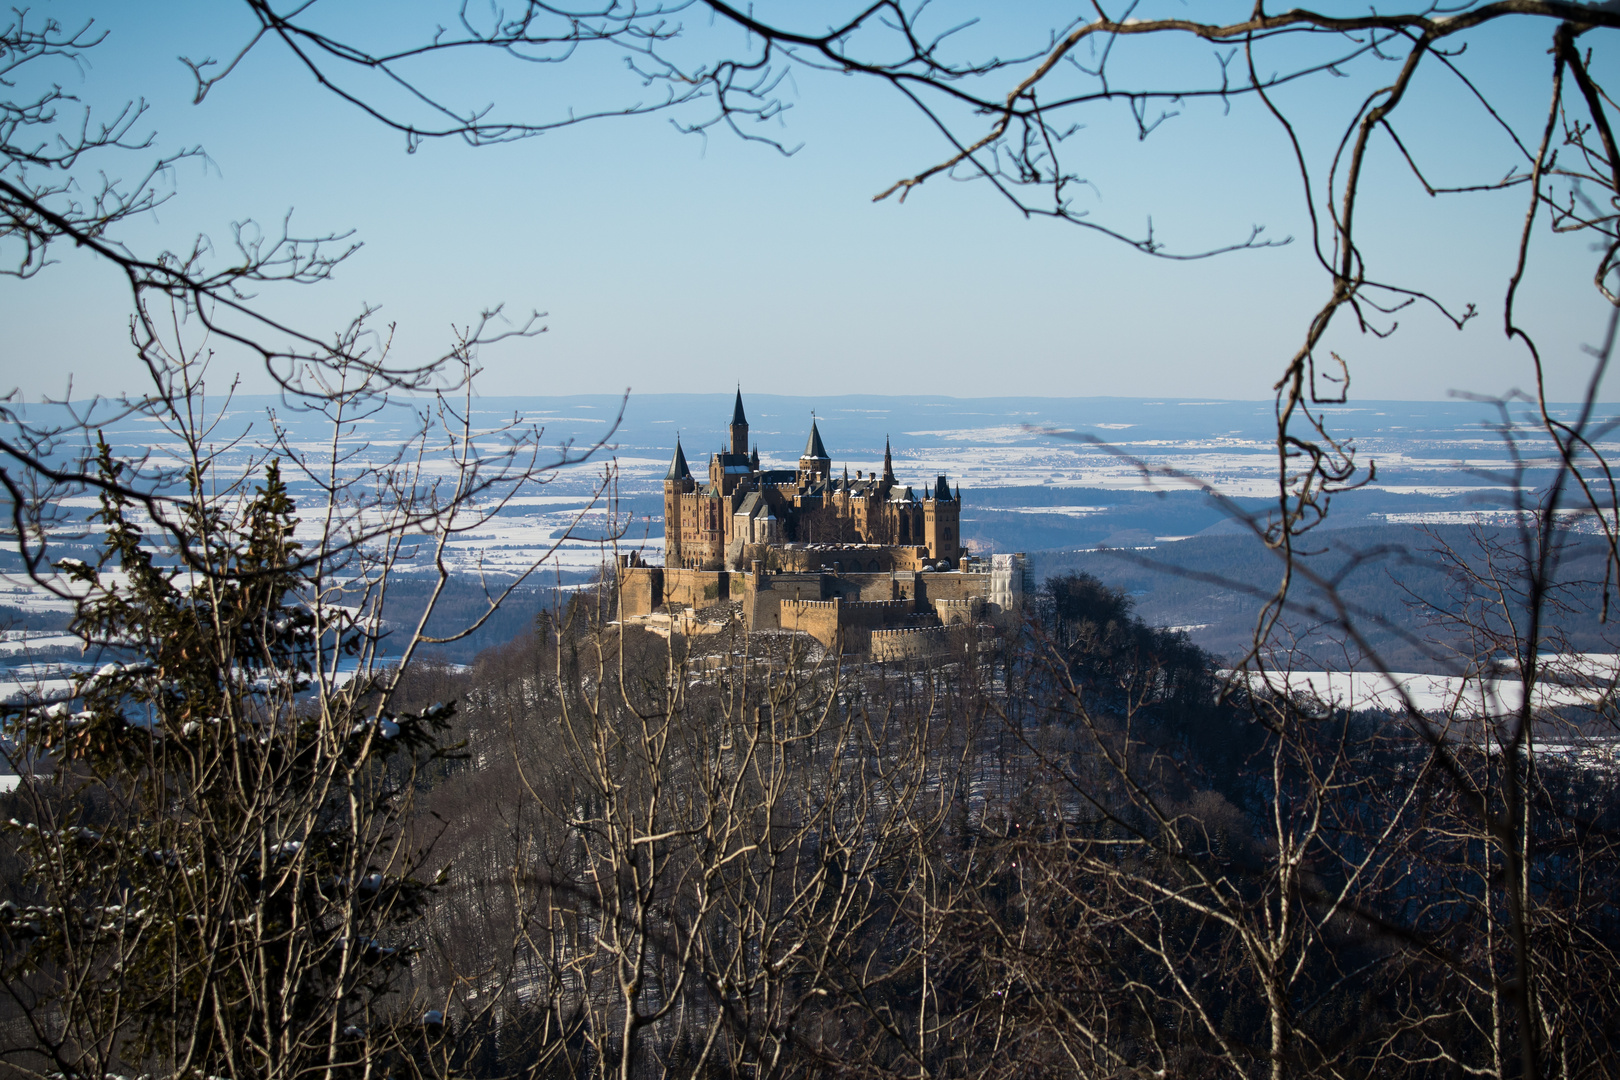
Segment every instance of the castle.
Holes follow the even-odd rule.
[[[749,629],[801,630],[830,648],[888,658],[934,654],[943,648],[950,623],[978,626],[985,618],[1015,612],[1025,587],[1022,554],[970,559],[961,545],[959,496],[941,475],[921,496],[897,483],[887,442],[882,474],[833,477],[831,462],[814,419],[796,470],[762,470],[757,448],[748,447],[749,427],[739,389],[729,427],[729,449],[711,455],[706,484],[694,477],[678,438],[664,483],[665,566],[648,566],[634,552],[619,559],[620,596],[624,617],[637,620],[671,608],[697,608],[723,601],[738,601]]]
[[[829,548],[836,548],[830,563],[835,570],[953,569],[961,556],[958,500],[942,475],[920,500],[910,487],[900,488],[894,475],[890,448],[886,442],[883,475],[850,477],[846,465],[842,479],[831,476],[831,462],[814,419],[797,470],[762,470],[757,449],[748,450],[748,426],[739,389],[729,429],[730,450],[710,456],[707,485],[700,485],[692,475],[679,440],[664,485],[666,566],[710,570],[742,570],[756,557],[764,556],[770,569],[785,569],[780,548],[819,545],[815,557],[826,561]]]

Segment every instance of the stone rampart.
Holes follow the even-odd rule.
[[[680,568],[665,568],[663,580],[663,602],[680,604],[694,608],[702,608],[730,598],[730,580],[733,575],[725,571],[696,570]]]
[[[848,601],[885,601],[898,599],[895,577],[892,572],[866,573],[846,573],[822,575],[827,598],[837,596]]]
[[[665,571],[661,568],[636,566],[619,568],[619,589],[623,615],[630,616],[650,614],[663,604],[663,581]]]
[[[951,571],[920,573],[916,575],[916,589],[926,601],[949,600],[958,601],[977,596],[982,598],[990,596],[991,580],[989,574]]]
[[[902,621],[915,612],[915,605],[912,600],[896,600],[879,601],[846,601],[842,603],[840,625],[847,627],[857,626],[869,629],[882,628]]]
[[[780,619],[780,603],[785,600],[821,600],[825,598],[825,587],[822,574],[779,574],[751,573],[738,575],[734,585],[741,581],[741,595],[746,623],[750,630],[771,630],[783,628]]]
[[[900,547],[872,544],[790,544],[770,547],[765,558],[767,568],[787,572],[816,572],[824,567],[836,573],[844,574],[867,573],[887,573],[897,570],[915,570],[926,561],[926,547]]]
[[[978,622],[982,616],[985,602],[981,596],[970,596],[963,599],[934,598],[931,603],[942,624],[948,626],[954,623],[961,623],[972,625]]]
[[[948,652],[950,641],[949,634],[941,627],[910,628],[870,631],[868,648],[873,661],[935,658]]]
[[[781,629],[802,632],[811,636],[829,649],[836,648],[839,638],[839,618],[841,602],[837,600],[821,601],[788,599],[780,601],[779,612],[779,624]]]

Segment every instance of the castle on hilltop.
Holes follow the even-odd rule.
[[[972,558],[962,548],[960,528],[961,497],[941,474],[920,496],[897,481],[887,441],[882,473],[833,476],[832,463],[814,419],[796,470],[762,469],[757,448],[748,446],[749,427],[739,389],[729,427],[729,448],[710,456],[706,484],[693,475],[678,437],[664,483],[665,566],[650,566],[636,552],[619,557],[620,606],[626,620],[670,619],[676,614],[725,602],[737,602],[749,630],[796,630],[812,635],[828,648],[886,659],[938,655],[949,643],[948,627],[958,623],[973,636],[1015,612],[1027,587],[1023,554]]]
[[[814,418],[797,470],[762,470],[757,448],[748,448],[749,426],[738,389],[729,430],[729,449],[710,456],[707,484],[700,484],[689,469],[679,438],[664,483],[666,566],[708,570],[741,570],[763,554],[770,569],[786,569],[788,563],[821,560],[836,570],[880,571],[955,568],[960,557],[960,494],[953,494],[943,475],[919,499],[910,486],[901,488],[894,476],[891,451],[886,441],[883,474],[849,476],[847,465],[840,480],[832,475],[832,464]],[[783,553],[814,546],[813,560]]]

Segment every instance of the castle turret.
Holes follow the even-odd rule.
[[[677,443],[670,468],[665,477],[665,482],[688,479],[692,476],[678,436]]]
[[[822,440],[816,423],[813,416],[811,429],[804,452],[799,460],[799,470],[801,477],[807,480],[829,480],[831,461]]]
[[[729,427],[730,441],[730,453],[736,455],[743,455],[748,453],[748,440],[749,426],[745,415],[739,387],[735,399],[733,416]]]
[[[949,561],[953,566],[960,558],[960,501],[953,497],[945,476],[940,475],[930,497],[924,503],[924,533],[923,540],[930,558]]]
[[[670,468],[664,480],[665,567],[678,567],[683,565],[683,531],[682,496],[694,490],[695,484],[678,437]]]

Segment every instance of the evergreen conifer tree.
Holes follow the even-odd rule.
[[[313,590],[299,557],[294,504],[273,461],[252,498],[233,515],[206,498],[205,475],[190,476],[179,563],[164,566],[116,483],[124,468],[102,440],[97,469],[105,483],[97,518],[107,533],[100,567],[66,561],[58,567],[83,590],[73,627],[85,642],[126,658],[83,676],[55,702],[9,707],[8,732],[35,775],[19,792],[28,817],[7,825],[26,891],[0,907],[3,979],[14,1013],[32,1028],[36,1059],[11,1062],[41,1073],[98,1078],[115,1073],[231,1078],[356,1075],[379,1066],[410,1073],[423,1066],[437,1015],[409,999],[406,989],[413,925],[433,884],[418,877],[423,855],[406,828],[416,767],[435,756],[454,709],[442,704],[408,716],[387,712],[386,676],[356,679],[332,692],[314,690],[313,669],[354,644],[353,633],[319,633]]]

